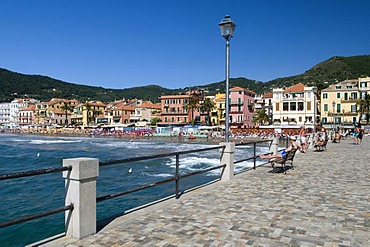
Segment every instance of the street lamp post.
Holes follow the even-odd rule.
[[[332,118],[333,120],[333,124],[332,128],[333,126],[332,133],[333,131],[333,135],[334,137],[335,127],[335,116],[334,115],[336,102],[334,101],[332,102],[333,112]]]
[[[225,142],[229,142],[229,92],[229,88],[230,66],[230,47],[229,42],[230,40],[233,36],[236,25],[232,20],[231,20],[229,15],[226,15],[225,17],[219,24],[222,36],[225,38],[226,42],[226,83],[225,104]]]

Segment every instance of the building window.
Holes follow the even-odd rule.
[[[303,102],[298,102],[298,111],[303,111],[304,110],[304,106]]]
[[[297,109],[296,102],[291,102],[290,105],[290,111],[296,111]]]
[[[357,108],[356,105],[351,105],[351,111],[352,113],[356,113],[357,112]]]
[[[340,113],[341,111],[341,104],[337,104],[337,111],[335,112]]]
[[[350,100],[351,99],[352,100],[356,100],[357,98],[357,92],[351,92]]]
[[[307,102],[307,111],[311,111],[311,102]]]
[[[328,110],[328,104],[324,104],[324,111],[327,112]]]
[[[348,89],[352,89],[352,85],[348,85],[347,88]]]
[[[340,99],[341,97],[339,91],[337,94],[337,98]]]
[[[336,86],[336,89],[341,89],[341,86]]]
[[[280,111],[279,107],[279,103],[276,103],[276,110],[275,108],[276,111]]]
[[[328,98],[328,94],[327,93],[323,93],[323,99],[327,99]]]
[[[323,117],[322,119],[322,123],[326,124],[327,123],[328,123],[327,117]]]
[[[344,94],[344,100],[348,100],[348,93],[346,91]]]
[[[302,117],[300,115],[299,119],[299,122],[302,122]]]
[[[283,111],[288,111],[289,110],[289,106],[288,102],[283,102]]]

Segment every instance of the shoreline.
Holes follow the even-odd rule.
[[[92,131],[77,129],[73,131],[52,131],[44,130],[28,131],[30,130],[22,131],[1,131],[0,134],[28,135],[57,137],[71,137],[106,138],[114,138],[132,142],[137,141],[145,141],[149,140],[154,141],[164,141],[190,143],[209,143],[216,144],[224,142],[224,136],[198,137],[193,139],[189,139],[188,136],[170,135],[166,136],[162,135],[155,136],[157,135],[155,133],[147,134],[141,134],[125,131],[127,132],[108,133],[95,133]],[[259,135],[247,136],[234,135],[230,137],[230,141],[237,143],[244,143],[252,141],[265,140],[270,140],[274,137],[270,135],[257,136]]]

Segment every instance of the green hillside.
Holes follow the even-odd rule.
[[[122,89],[110,89],[99,87],[88,86],[70,83],[44,76],[38,75],[27,75],[14,72],[0,68],[0,101],[11,101],[15,97],[32,97],[43,101],[47,101],[54,97],[72,99],[74,98],[82,102],[89,99],[94,100],[100,100],[104,102],[110,102],[118,99],[127,98],[125,99],[137,98],[159,102],[158,98],[162,95],[175,94],[180,93],[189,89],[203,89],[206,95],[213,95],[219,92],[225,92],[225,81],[216,82],[183,89],[167,89],[156,85],[152,85]],[[353,79],[370,75],[370,55],[364,55],[362,56],[340,57],[333,57],[316,65],[305,72],[298,75],[276,79],[265,83],[245,78],[234,78],[230,79],[230,87],[239,86],[249,89],[257,93],[270,92],[271,88],[288,86],[300,83],[316,85],[321,90],[324,86],[324,81],[330,84],[347,79]]]
[[[154,85],[150,85],[142,87],[137,87],[126,89],[108,89],[101,87],[97,87],[74,84],[39,75],[26,75],[14,72],[4,69],[0,69],[0,101],[11,101],[15,97],[30,97],[46,101],[50,100],[52,98],[59,98],[76,99],[83,102],[89,99],[92,100],[99,100],[105,102],[110,102],[117,99],[128,98],[138,98],[147,100],[158,101],[158,97],[163,94],[167,94],[176,93],[177,91],[164,88]]]
[[[310,84],[317,85],[319,89],[322,87],[324,82],[328,82],[330,84],[348,79],[355,79],[366,76],[370,76],[370,54],[365,56],[361,56],[341,57],[336,56],[331,58],[316,65],[302,74],[290,77],[280,78],[267,82],[264,89],[267,90],[270,88],[294,85],[301,82],[305,84]]]

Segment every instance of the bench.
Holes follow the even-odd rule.
[[[297,151],[297,149],[292,149],[288,151],[287,152],[285,158],[280,158],[272,159],[268,162],[270,162],[273,169],[275,169],[275,165],[278,164],[280,164],[285,174],[286,174],[286,164],[290,164],[292,167],[292,169],[294,169],[293,162],[295,155]]]
[[[316,151],[324,151],[324,149],[327,150],[326,147],[327,144],[329,139],[327,135],[326,135],[324,140],[323,143],[319,144],[315,144],[314,146],[316,149]]]

